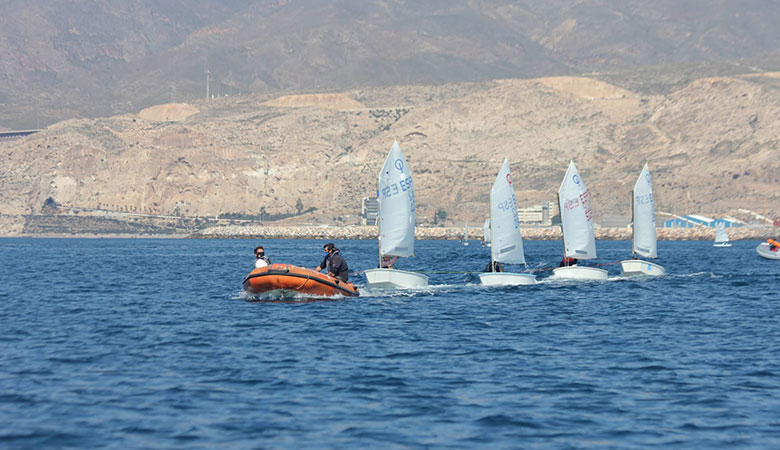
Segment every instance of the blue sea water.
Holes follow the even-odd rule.
[[[551,273],[542,269],[537,286],[490,288],[480,286],[475,274],[489,261],[489,249],[444,241],[418,241],[415,258],[402,260],[398,268],[429,271],[431,287],[415,291],[372,291],[363,286],[361,298],[279,303],[250,301],[241,291],[241,280],[251,268],[253,247],[261,242],[273,261],[313,267],[320,262],[323,241],[304,240],[0,239],[0,448],[341,448],[345,447],[414,448],[780,448],[780,262],[758,258],[754,241],[736,242],[733,248],[713,248],[710,242],[659,242],[660,261],[670,274],[658,279],[620,278],[618,265],[606,265],[611,277],[607,282],[565,283],[544,279]],[[336,241],[354,273],[376,265],[376,241]],[[530,270],[555,266],[560,258],[561,242],[525,241]],[[599,241],[599,264],[611,264],[630,255],[630,242]],[[366,285],[362,275],[351,276],[361,286]]]

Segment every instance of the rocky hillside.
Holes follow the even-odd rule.
[[[645,161],[649,161],[654,178],[658,210],[680,214],[695,212],[722,214],[741,207],[780,216],[780,143],[780,73],[752,74],[696,79],[667,94],[644,94],[601,81],[595,77],[556,77],[525,80],[509,79],[477,83],[386,87],[266,98],[261,96],[221,98],[217,101],[162,105],[132,114],[92,120],[83,119],[60,122],[22,140],[0,143],[0,218],[6,234],[23,231],[26,215],[41,214],[122,215],[247,219],[284,224],[357,224],[361,197],[374,195],[377,173],[393,140],[398,139],[414,172],[420,223],[431,223],[438,210],[446,211],[450,223],[481,223],[487,213],[488,191],[503,158],[510,158],[520,207],[553,200],[569,159],[574,159],[592,193],[596,221],[606,215],[629,215],[629,191]]]
[[[348,90],[356,87],[446,83],[575,74],[647,65],[744,59],[746,67],[780,48],[780,6],[776,0],[605,1],[601,0],[451,0],[444,2],[401,0],[203,0],[196,2],[180,0],[30,0],[4,3],[0,21],[0,128],[30,129],[75,117],[95,117],[134,112],[152,105],[207,97],[251,93],[280,95],[289,90]],[[761,63],[756,71],[768,70]]]

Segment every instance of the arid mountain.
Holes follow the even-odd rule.
[[[725,213],[743,207],[780,216],[780,151],[780,75],[776,73],[750,74],[696,79],[667,94],[644,95],[591,77],[551,77],[437,85],[414,85],[275,97],[251,96],[157,106],[140,112],[106,118],[64,121],[19,141],[0,143],[0,208],[6,233],[21,232],[26,215],[46,212],[92,214],[113,213],[211,218],[221,214],[263,216],[265,220],[286,218],[283,223],[357,223],[361,198],[375,194],[377,172],[393,140],[398,139],[414,171],[419,222],[430,223],[438,210],[446,211],[451,221],[481,222],[486,214],[490,186],[504,156],[510,158],[520,207],[553,200],[569,159],[574,159],[592,193],[596,221],[609,214],[629,215],[629,192],[645,160],[653,172],[658,210],[675,213]]]
[[[152,105],[207,97],[240,94],[279,95],[291,90],[340,91],[372,86],[474,82],[503,78],[525,78],[609,71],[630,66],[745,59],[778,52],[780,45],[780,4],[775,0],[721,0],[659,1],[561,0],[539,1],[479,0],[420,1],[402,0],[207,0],[189,3],[182,0],[69,0],[30,0],[4,2],[0,25],[0,128],[37,128],[63,119],[133,113]],[[759,64],[754,73],[776,69]]]

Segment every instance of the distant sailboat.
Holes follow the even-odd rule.
[[[461,239],[461,244],[465,246],[468,246],[469,244],[469,236],[468,232],[469,232],[468,222],[465,223],[464,237],[462,241]]]
[[[490,223],[490,218],[486,219],[483,225],[483,238],[481,243],[483,247],[489,247],[491,246]]]
[[[379,212],[378,216],[379,238],[379,268],[364,270],[368,286],[382,288],[410,288],[428,286],[428,277],[419,273],[382,267],[383,256],[406,257],[414,255],[415,223],[415,195],[411,172],[397,142],[395,140],[378,176],[378,194]]]
[[[638,259],[638,255],[647,258],[657,258],[657,240],[654,207],[654,197],[652,189],[650,172],[646,163],[635,184],[631,194],[632,202],[632,259],[621,261],[622,275],[648,275],[655,276],[664,275],[666,271],[662,266],[651,262]]]
[[[592,213],[588,191],[572,160],[559,189],[558,200],[563,234],[564,258],[593,259],[597,257]],[[606,280],[609,274],[606,270],[594,267],[580,266],[576,264],[553,269],[554,276],[558,278],[589,280]]]
[[[490,198],[490,236],[492,240],[491,255],[491,267],[495,267],[495,263],[504,264],[526,264],[513,185],[508,160],[505,159],[492,187]],[[515,285],[534,284],[536,280],[534,275],[521,273],[499,272],[486,272],[479,274],[480,280],[484,285]]]
[[[713,247],[730,247],[733,245],[729,241],[728,234],[726,230],[725,223],[719,222],[716,227],[716,232]]]

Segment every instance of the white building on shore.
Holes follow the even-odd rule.
[[[540,204],[524,208],[518,208],[518,215],[520,223],[526,225],[551,226],[551,219],[554,214],[552,214],[552,202],[541,202]]]

